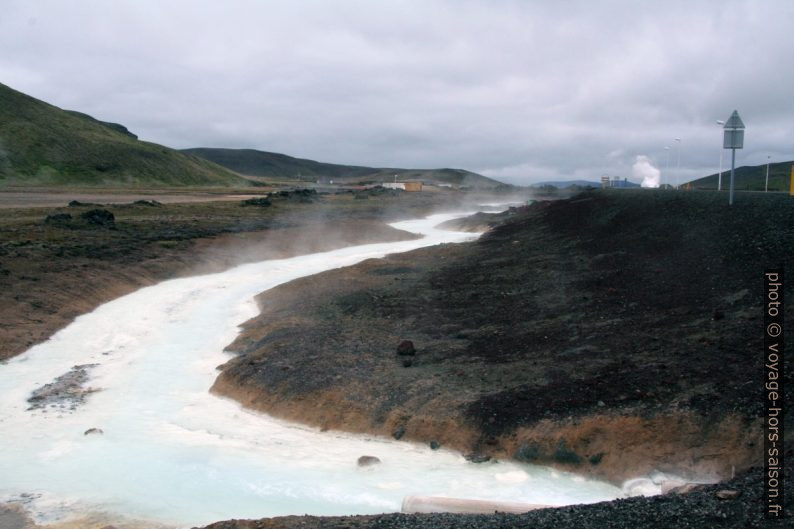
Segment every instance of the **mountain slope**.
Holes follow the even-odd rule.
[[[767,164],[755,166],[742,166],[735,169],[735,189],[740,190],[764,191],[765,187]],[[769,191],[788,191],[792,166],[794,161],[772,163],[769,167]],[[718,177],[716,173],[690,182],[691,186],[697,189],[717,189]],[[722,173],[722,189],[728,189],[730,181],[730,166]]]
[[[432,182],[474,187],[494,187],[504,184],[473,172],[459,169],[417,169],[379,168],[325,163],[307,159],[297,158],[282,154],[249,149],[194,148],[181,151],[201,157],[245,175],[274,178],[284,178],[314,181],[318,179],[333,180],[340,182],[359,182],[363,181],[392,182],[396,174],[399,181],[414,179],[420,179],[432,184]]]
[[[81,113],[61,109],[0,84],[0,186],[15,185],[132,185],[168,186],[227,185],[245,184],[245,180],[227,169],[203,159],[152,143],[140,141],[122,125],[103,122]]]

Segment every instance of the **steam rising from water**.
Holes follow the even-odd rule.
[[[216,367],[230,358],[222,349],[236,337],[237,326],[258,313],[252,296],[289,280],[391,253],[440,243],[470,240],[473,234],[444,231],[432,227],[457,215],[436,215],[427,219],[394,223],[397,228],[423,234],[424,239],[351,247],[329,252],[239,266],[225,272],[164,282],[112,301],[83,316],[48,340],[0,367],[0,501],[18,498],[24,493],[34,493],[27,503],[41,522],[62,519],[76,511],[99,510],[184,526],[203,524],[226,518],[248,518],[292,514],[341,514],[374,513],[399,510],[403,496],[417,494],[563,504],[609,500],[621,494],[619,488],[542,468],[505,462],[474,465],[456,453],[403,442],[317,430],[276,420],[207,393],[217,374]],[[30,393],[82,364],[93,364],[88,385],[102,390],[91,394],[75,409],[28,410]],[[358,469],[356,459],[363,454],[381,458],[381,465]],[[103,434],[83,435],[89,428],[102,428]]]
[[[658,188],[660,185],[660,170],[653,166],[649,158],[644,155],[638,155],[635,162],[632,167],[632,174],[635,179],[641,179],[641,187],[646,188]]]

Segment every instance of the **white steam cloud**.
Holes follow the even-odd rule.
[[[644,155],[638,155],[635,162],[632,167],[632,176],[637,179],[642,179],[641,183],[641,187],[646,188],[658,188],[660,185],[660,170],[653,166],[648,157]]]

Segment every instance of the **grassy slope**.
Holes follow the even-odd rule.
[[[243,179],[226,169],[201,158],[193,156],[159,145],[138,140],[120,126],[104,123],[76,112],[65,111],[0,84],[0,186],[17,185],[166,185],[170,186],[193,185],[227,185],[244,183]]]
[[[398,175],[399,180],[416,179],[477,187],[495,187],[501,183],[475,173],[458,169],[418,169],[376,168],[325,163],[312,160],[296,158],[282,154],[246,149],[195,148],[182,151],[200,156],[245,175],[275,178],[289,178],[312,180],[322,177],[346,181],[392,181],[394,175]]]
[[[765,186],[767,164],[756,166],[743,166],[735,169],[735,189],[740,190],[763,191]],[[789,191],[791,168],[794,165],[793,161],[770,164],[769,173],[769,191]],[[696,189],[717,189],[718,177],[716,173],[690,182]],[[722,174],[722,189],[728,189],[730,178],[730,169],[729,164]]]

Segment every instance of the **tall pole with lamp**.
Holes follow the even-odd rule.
[[[722,172],[723,154],[724,150],[722,147],[720,150],[720,161],[719,165],[718,184],[718,189],[716,190],[720,191],[721,189]],[[722,126],[726,123],[722,120],[718,120],[716,121],[717,125]]]
[[[669,154],[670,146],[664,146],[666,157],[665,173],[667,177],[668,181],[668,185],[670,183],[669,174]]]
[[[675,189],[678,189],[679,185],[680,167],[680,157],[681,139],[682,138],[678,137],[674,140],[677,144],[677,157],[676,178],[676,182]]]

